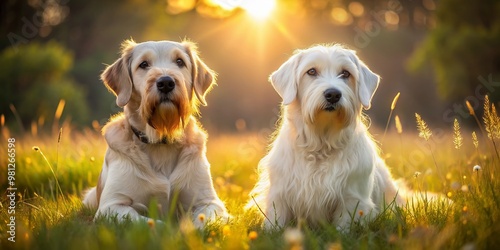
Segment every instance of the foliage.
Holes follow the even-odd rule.
[[[463,2],[459,4],[453,0],[444,0],[439,2],[436,14],[436,27],[429,34],[421,46],[414,54],[409,67],[415,70],[420,69],[430,69],[425,65],[430,65],[435,72],[439,93],[445,98],[452,100],[457,97],[467,96],[471,93],[476,93],[476,86],[485,85],[481,91],[481,95],[486,91],[491,92],[493,101],[500,100],[500,93],[493,88],[498,85],[491,86],[491,79],[496,82],[500,76],[500,48],[497,44],[500,40],[500,17],[498,13],[500,9],[500,2],[496,0],[485,0],[480,3],[472,1]],[[482,82],[483,80],[490,81],[490,86]]]
[[[88,121],[88,116],[89,112],[85,98],[85,92],[83,88],[75,83],[69,75],[69,71],[72,67],[73,61],[73,55],[56,42],[49,42],[45,44],[35,43],[31,43],[27,45],[20,45],[16,48],[12,47],[7,48],[0,53],[0,65],[3,69],[0,73],[0,79],[3,89],[0,93],[0,113],[6,115],[8,121],[13,121],[13,114],[9,108],[12,103],[17,110],[24,124],[28,124],[37,118],[43,117],[46,122],[51,122],[53,118],[54,114],[48,113],[56,109],[56,107],[61,99],[66,101],[66,113],[71,115],[76,124],[81,124]],[[68,116],[63,115],[63,119]]]

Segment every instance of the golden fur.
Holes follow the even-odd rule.
[[[97,209],[96,216],[117,214],[119,218],[146,219],[148,207],[152,199],[157,199],[161,210],[165,214],[173,205],[173,198],[177,195],[179,215],[191,210],[195,225],[200,227],[208,221],[216,219],[216,216],[224,218],[228,217],[225,207],[216,194],[212,184],[209,164],[206,157],[206,134],[194,116],[198,113],[198,105],[206,105],[205,96],[215,81],[215,73],[200,60],[194,44],[186,41],[181,43],[167,41],[136,43],[132,41],[125,41],[122,46],[122,56],[106,69],[101,76],[104,83],[109,90],[116,95],[117,106],[124,107],[124,112],[114,117],[103,129],[103,134],[108,146],[97,187],[90,190],[84,198],[84,205]],[[172,91],[162,92],[158,84],[160,78],[169,76],[173,81]],[[206,220],[202,221],[198,220],[199,214],[205,214]],[[132,129],[142,132],[141,139]]]

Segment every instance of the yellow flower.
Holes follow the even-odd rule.
[[[258,235],[259,234],[255,231],[250,231],[248,235],[248,236],[250,240],[254,240],[257,239]]]
[[[231,230],[229,226],[227,225],[225,225],[222,230],[222,234],[225,236],[229,236],[231,234]]]
[[[198,220],[203,223],[205,220],[205,214],[201,213],[198,215]]]
[[[154,228],[155,226],[155,221],[154,220],[150,218],[151,219],[148,219],[147,223],[150,228]]]

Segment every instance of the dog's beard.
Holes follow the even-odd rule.
[[[142,101],[140,111],[141,117],[146,121],[148,125],[152,127],[160,139],[165,137],[170,140],[175,139],[182,135],[185,126],[191,114],[190,102],[186,92],[177,89],[167,95],[160,94],[150,91]]]
[[[302,107],[302,114],[305,123],[316,128],[318,130],[324,132],[340,131],[355,122],[357,114],[357,109],[354,104],[355,100],[349,96],[344,95],[338,103],[332,104],[324,100],[324,95],[313,95],[317,97],[304,98],[301,103]]]
[[[347,144],[350,139],[350,135],[355,127],[357,120],[361,113],[361,106],[352,91],[344,91],[342,95],[342,99],[337,103],[333,105],[327,102],[324,97],[322,92],[318,90],[318,93],[307,93],[303,95],[300,104],[299,113],[294,114],[300,114],[301,118],[295,117],[303,121],[303,125],[296,127],[300,129],[298,140],[298,145],[305,149],[315,160],[325,159],[337,149],[342,148]]]

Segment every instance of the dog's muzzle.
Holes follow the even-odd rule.
[[[159,78],[158,78],[156,82],[156,86],[162,97],[162,101],[169,101],[168,94],[174,90],[175,88],[175,81],[172,77],[168,76],[163,76]]]
[[[323,94],[325,99],[327,103],[324,109],[328,111],[332,111],[336,110],[338,102],[339,102],[342,96],[341,92],[338,90],[334,88],[330,88],[330,89],[325,90]]]

